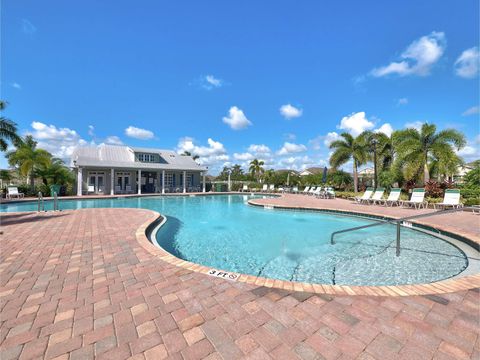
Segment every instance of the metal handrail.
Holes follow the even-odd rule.
[[[346,229],[336,231],[331,234],[331,245],[336,244],[334,239],[335,235],[342,233],[354,231],[363,229],[382,225],[390,223],[394,223],[397,225],[396,234],[396,255],[399,256],[400,254],[400,226],[403,222],[414,219],[439,215],[457,212],[459,211],[470,210],[474,211],[477,210],[475,207],[460,207],[458,208],[441,210],[439,211],[422,214],[414,215],[397,219],[379,219],[379,223],[364,225]]]
[[[44,211],[44,201],[42,192],[39,192],[38,195],[38,201],[37,199],[38,207],[38,212],[43,211]]]
[[[55,211],[59,210],[58,205],[58,201],[57,192],[54,192],[53,197],[53,210]]]

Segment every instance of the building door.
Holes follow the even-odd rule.
[[[120,172],[116,174],[117,179],[116,186],[116,190],[122,192],[131,192],[130,179],[130,173],[126,172]]]
[[[88,193],[99,194],[103,194],[105,191],[105,173],[103,172],[91,172],[89,173],[88,182]]]

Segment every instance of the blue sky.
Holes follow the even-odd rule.
[[[214,173],[225,164],[245,164],[255,157],[265,159],[268,168],[298,168],[325,164],[328,159],[328,143],[344,130],[355,134],[364,129],[377,129],[387,132],[426,121],[436,123],[440,128],[455,127],[468,135],[469,145],[460,152],[468,161],[479,157],[478,21],[479,1],[406,1],[387,7],[376,1],[143,1],[134,5],[129,1],[83,1],[79,2],[10,0],[2,3],[2,39],[1,98],[10,103],[4,115],[17,122],[22,134],[31,133],[37,138],[41,146],[63,158],[67,158],[74,146],[105,142],[193,151]],[[1,157],[0,166],[5,167],[7,162]]]

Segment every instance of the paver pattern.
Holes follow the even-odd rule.
[[[315,295],[307,292],[294,292],[217,279],[166,263],[139,244],[135,231],[153,216],[151,211],[139,209],[85,209],[44,214],[14,214],[2,215],[0,279],[1,322],[0,329],[0,356],[1,360],[42,358],[53,359],[166,359],[235,359],[240,358],[263,359],[480,359],[480,289],[430,296],[387,297]]]

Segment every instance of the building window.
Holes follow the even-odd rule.
[[[139,154],[138,155],[138,160],[141,162],[155,162],[155,154],[149,154],[141,153]]]
[[[173,174],[169,173],[166,173],[165,176],[165,187],[170,188],[174,186],[174,181]]]

